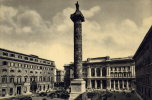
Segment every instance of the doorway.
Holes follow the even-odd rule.
[[[18,86],[17,89],[17,94],[20,95],[21,95],[21,86]]]
[[[106,89],[107,87],[107,81],[105,80],[102,81],[103,85],[103,89]]]

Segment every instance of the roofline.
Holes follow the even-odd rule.
[[[0,50],[9,52],[19,54],[30,57],[34,58],[38,58],[37,57],[33,57],[31,53],[30,55],[21,53],[14,51],[9,50],[2,48],[0,48]],[[38,57],[39,59],[49,61],[54,62],[54,61],[41,58]],[[37,56],[36,54],[35,56]]]
[[[151,30],[152,32],[152,24],[148,31],[143,40],[139,46],[133,57],[133,59],[135,59],[138,53],[141,51],[142,47],[145,43],[149,35],[152,34]]]
[[[91,62],[83,61],[82,65],[83,64],[97,64],[102,63],[115,62],[128,61],[134,61],[134,59],[132,59],[132,56],[127,56],[129,57],[125,57],[113,58],[103,61],[99,62]],[[64,65],[64,67],[68,67],[74,64],[75,63],[72,63]],[[98,58],[99,58],[99,57],[98,56]],[[102,57],[101,56],[101,58],[102,58]]]

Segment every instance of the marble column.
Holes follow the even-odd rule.
[[[118,79],[118,90],[120,90],[120,83]]]
[[[97,89],[97,80],[95,80],[95,89]]]
[[[91,80],[89,78],[87,81],[88,85],[87,83],[88,86],[86,87],[91,88]]]
[[[109,86],[110,84],[109,89],[111,89],[111,80],[109,80]]]
[[[128,80],[126,81],[127,85],[127,90],[129,90],[129,87]]]
[[[100,68],[100,75],[102,78],[102,68]]]
[[[97,77],[96,68],[94,68],[95,70],[94,69],[95,73],[95,77]]]
[[[88,77],[91,77],[91,69],[89,65],[87,70],[88,72]]]
[[[115,80],[113,81],[114,83],[114,91],[115,89]]]
[[[106,67],[107,71],[107,76],[109,76],[109,69],[110,68]]]
[[[124,90],[124,80],[122,80],[122,87]]]

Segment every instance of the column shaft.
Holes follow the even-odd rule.
[[[74,24],[74,78],[77,79],[81,79],[82,77],[82,26],[81,21],[75,21]]]
[[[96,68],[95,69],[95,77],[97,77]]]
[[[114,91],[115,89],[115,79],[114,81]]]
[[[118,90],[120,90],[120,83],[118,79]]]
[[[95,89],[97,89],[97,80],[95,80]]]
[[[102,68],[100,68],[100,75],[102,78]]]

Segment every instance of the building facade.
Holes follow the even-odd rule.
[[[55,78],[55,65],[54,61],[52,61],[40,58],[38,56],[32,55],[28,55],[12,51],[3,49],[0,49],[0,97],[5,97],[21,95],[31,94],[33,90],[32,91],[32,87],[35,83],[36,88],[36,92],[47,91],[48,91],[53,88],[53,86]]]
[[[143,40],[136,52],[133,58],[135,60],[136,72],[136,91],[141,95],[144,100],[152,100],[152,55],[151,57],[152,51],[152,25],[151,27]]]
[[[64,70],[58,70],[57,68],[56,73],[56,82],[64,82]]]
[[[102,90],[119,91],[127,91],[132,90],[134,89],[135,73],[135,69],[134,62],[132,58],[133,57],[117,58],[111,58],[107,56],[106,57],[92,58],[88,58],[86,62],[85,60],[83,63],[83,69],[82,74],[83,72],[83,78],[86,82],[86,87],[89,91],[89,89]],[[70,86],[70,82],[73,78],[73,64],[69,64],[64,66],[65,70],[65,78],[66,86]]]
[[[56,69],[56,81],[54,85],[54,87],[59,88],[63,88],[64,86],[64,70],[62,70]]]

